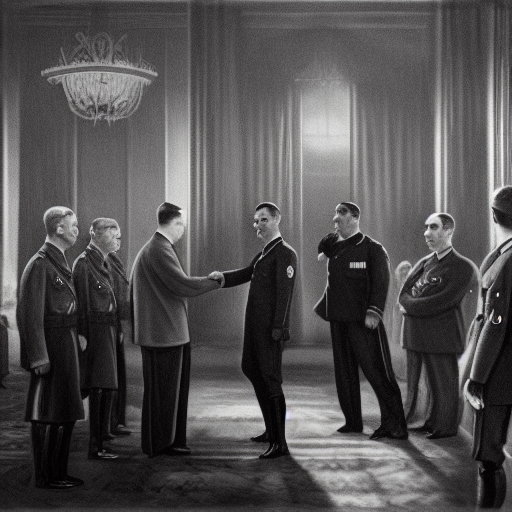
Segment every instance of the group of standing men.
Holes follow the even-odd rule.
[[[89,459],[114,459],[118,456],[103,446],[103,441],[131,433],[125,426],[126,380],[123,343],[129,317],[128,296],[128,281],[121,261],[116,254],[120,246],[120,230],[116,220],[104,218],[94,220],[90,229],[91,240],[85,251],[77,258],[71,271],[65,257],[65,251],[74,245],[78,236],[78,221],[73,211],[64,207],[53,207],[46,212],[43,218],[47,235],[45,243],[27,264],[21,278],[17,311],[17,319],[20,335],[22,367],[31,372],[25,419],[30,422],[35,471],[35,485],[42,488],[65,489],[84,484],[83,480],[68,475],[67,467],[72,430],[76,421],[84,418],[83,398],[89,397],[90,433],[88,455]]]
[[[282,385],[281,361],[284,344],[289,338],[289,314],[297,268],[297,253],[282,239],[279,228],[282,213],[274,203],[261,203],[255,209],[254,228],[264,247],[245,268],[197,277],[188,276],[174,247],[186,228],[185,214],[178,206],[165,202],[157,209],[158,230],[139,253],[133,265],[130,292],[134,330],[133,342],[142,348],[144,390],[141,431],[143,452],[148,455],[187,455],[186,433],[190,367],[190,340],[187,316],[187,299],[216,289],[250,282],[245,322],[242,370],[253,386],[265,425],[265,432],[250,439],[270,444],[260,459],[270,459],[289,454],[285,436],[286,405]],[[26,417],[31,422],[37,487],[67,488],[84,482],[67,474],[69,442],[75,420],[83,418],[82,395],[89,395],[91,420],[89,458],[116,458],[103,446],[113,397],[119,380],[118,362],[123,339],[122,300],[126,302],[126,277],[120,261],[107,262],[119,248],[120,229],[113,219],[96,219],[91,227],[91,243],[75,263],[72,276],[63,252],[74,244],[78,233],[76,215],[66,208],[56,207],[47,211],[44,220],[48,236],[45,244],[27,265],[21,280],[18,310],[23,366],[32,372]],[[319,243],[319,258],[328,257],[326,289],[314,312],[330,322],[337,392],[345,422],[339,433],[363,432],[359,375],[359,366],[375,392],[381,412],[381,423],[369,438],[408,439],[408,429],[399,388],[394,375],[382,318],[390,280],[389,259],[383,246],[359,231],[360,208],[351,201],[338,204],[333,221],[336,229]],[[408,354],[408,384],[417,386],[420,368],[424,364],[434,400],[427,419],[419,428],[432,440],[456,435],[459,421],[458,357],[465,347],[461,303],[478,269],[453,249],[451,241],[456,223],[448,213],[433,213],[425,222],[425,240],[433,254],[421,259],[412,269],[400,290],[399,303],[404,319],[401,342]],[[503,452],[512,405],[512,343],[510,313],[512,286],[512,187],[504,187],[495,193],[492,208],[499,247],[488,256],[481,267],[482,279],[480,310],[470,330],[475,356],[465,395],[476,411],[473,457],[480,462],[478,503],[482,506],[500,506],[504,499]],[[124,295],[115,289],[116,267],[124,289]]]

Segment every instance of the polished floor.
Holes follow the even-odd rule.
[[[34,489],[28,425],[23,420],[24,399],[28,380],[26,373],[12,365],[10,375],[3,380],[8,389],[0,389],[0,510],[18,509],[107,510],[250,510],[259,511],[302,510],[454,512],[474,510],[476,480],[475,465],[470,456],[470,441],[463,433],[454,438],[429,441],[422,434],[411,433],[408,441],[383,440],[371,442],[367,437],[379,424],[378,406],[370,387],[365,381],[362,386],[363,408],[365,427],[363,434],[340,434],[335,431],[344,422],[336,397],[330,348],[287,349],[284,356],[284,387],[287,400],[287,434],[291,456],[263,462],[256,457],[264,447],[247,439],[263,430],[259,410],[250,386],[239,370],[239,354],[226,349],[194,347],[192,355],[192,377],[189,407],[189,445],[194,453],[187,457],[162,456],[149,459],[140,451],[140,416],[142,396],[141,354],[133,345],[127,349],[129,388],[128,421],[134,433],[128,437],[115,439],[109,446],[121,456],[115,461],[91,461],[86,458],[88,427],[86,421],[78,422],[73,435],[70,459],[70,473],[87,481],[83,487],[62,491]],[[509,496],[503,510],[511,510]]]

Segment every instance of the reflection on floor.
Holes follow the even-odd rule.
[[[0,509],[90,509],[144,510],[148,509],[201,510],[303,510],[384,511],[388,512],[411,511],[453,512],[474,510],[476,476],[468,439],[462,435],[430,442],[422,434],[412,433],[408,441],[369,441],[368,436],[379,424],[378,406],[370,387],[365,381],[362,386],[365,429],[363,434],[340,434],[335,431],[343,422],[336,395],[330,349],[326,348],[288,349],[284,358],[284,387],[288,406],[287,433],[291,456],[269,461],[260,461],[257,456],[265,447],[247,440],[250,436],[261,433],[263,427],[258,407],[250,386],[239,370],[239,355],[228,350],[199,347],[193,348],[191,392],[189,406],[189,445],[193,452],[192,456],[179,458],[164,456],[149,459],[140,451],[140,411],[142,396],[141,356],[135,347],[128,347],[129,400],[128,419],[134,433],[130,437],[116,439],[109,444],[121,457],[114,461],[90,461],[85,458],[89,429],[86,421],[79,422],[75,428],[70,459],[70,473],[87,481],[84,487],[63,491],[41,490],[33,487],[28,425],[22,421],[27,381],[26,373],[14,367],[4,382],[8,388],[0,391]]]

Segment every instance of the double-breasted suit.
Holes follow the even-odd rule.
[[[331,330],[336,384],[340,406],[346,419],[345,431],[361,432],[363,428],[359,375],[359,365],[378,397],[381,413],[381,424],[386,431],[399,432],[400,437],[406,433],[400,390],[396,381],[391,364],[388,342],[382,320],[390,279],[389,259],[382,245],[359,231],[347,239],[335,243],[329,253],[327,285],[324,294],[313,310],[331,324]],[[369,312],[378,316],[381,320],[377,328],[372,330],[365,326],[365,317]]]
[[[512,314],[511,310],[512,286],[512,239],[510,239],[489,254],[481,265],[482,283],[480,302],[482,309],[474,320],[471,343],[476,343],[475,353],[470,375],[471,380],[483,385],[484,408],[476,411],[476,417],[473,441],[473,457],[485,464],[491,463],[498,467],[502,465],[505,459],[503,448],[507,440],[507,434],[512,408]]]
[[[184,447],[186,443],[187,410],[190,375],[190,339],[187,312],[187,298],[197,296],[220,287],[218,283],[205,277],[192,277],[187,275],[183,269],[173,244],[165,235],[157,231],[139,252],[134,263],[130,280],[130,296],[133,320],[133,342],[141,347],[143,366],[144,390],[141,430],[142,451],[151,457],[170,447]]]
[[[438,259],[437,253],[422,258],[411,270],[400,291],[399,302],[405,311],[403,321],[401,341],[402,347],[408,351],[408,404],[407,419],[413,418],[415,412],[417,391],[422,363],[425,367],[427,378],[432,394],[430,412],[425,421],[426,428],[442,436],[455,435],[458,429],[459,415],[458,355],[462,353],[465,347],[465,334],[461,304],[462,300],[468,292],[478,270],[471,261],[451,248]]]

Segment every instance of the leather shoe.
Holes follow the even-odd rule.
[[[438,439],[450,437],[453,437],[457,435],[456,433],[445,433],[438,431],[434,431],[430,433],[425,437],[428,439]]]
[[[170,446],[163,450],[163,451],[166,455],[175,456],[191,455],[191,450],[189,447],[185,446]]]
[[[104,450],[97,452],[90,452],[88,456],[89,459],[104,460],[110,460],[117,459],[118,455],[104,449]]]
[[[403,440],[408,438],[408,432],[400,429],[393,430],[389,430],[381,426],[370,435],[369,440],[375,440],[383,438],[388,438],[392,439]]]
[[[259,455],[259,459],[271,459],[276,458],[290,454],[289,450],[286,444],[284,445],[277,443],[273,443],[265,453]]]
[[[131,434],[133,432],[127,428],[127,427],[123,425],[119,425],[114,429],[112,430],[112,434],[116,435],[117,436],[126,436]]]
[[[46,483],[40,485],[36,485],[36,487],[41,488],[53,489],[60,490],[72,488],[76,485],[72,483],[67,481],[54,480],[56,481],[52,481],[44,482]]]
[[[64,481],[72,484],[75,486],[79,486],[84,485],[84,481],[82,479],[66,475]]]
[[[261,434],[250,438],[251,441],[256,442],[269,442],[268,433],[267,431],[266,431]]]
[[[361,433],[362,431],[362,427],[361,429],[357,429],[352,427],[349,425],[346,424],[337,429],[337,432],[344,433]]]

